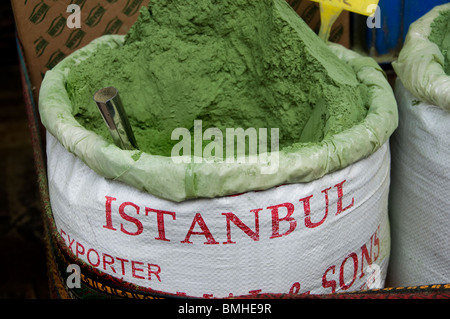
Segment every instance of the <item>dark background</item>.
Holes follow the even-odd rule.
[[[0,1],[0,49],[2,54],[0,61],[0,198],[0,299],[49,299],[49,294],[41,204],[39,196],[36,170],[34,164],[33,153],[24,100],[22,93],[22,88],[16,42],[15,24],[10,1]]]

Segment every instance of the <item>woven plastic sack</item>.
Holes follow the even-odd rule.
[[[121,45],[123,38],[119,36],[105,36],[80,50],[46,74],[40,94],[40,109],[42,121],[47,128],[47,148],[49,192],[57,233],[80,263],[145,291],[161,294],[201,297],[226,297],[262,293],[280,294],[329,293],[383,287],[389,259],[390,239],[387,205],[389,186],[390,158],[388,139],[397,125],[397,111],[395,98],[383,72],[376,63],[338,45],[330,44],[331,50],[350,65],[369,90],[370,108],[365,121],[323,143],[310,146],[291,154],[280,152],[278,173],[262,175],[260,165],[175,164],[168,158],[142,154],[138,162],[132,159],[133,151],[123,151],[82,127],[73,119],[70,101],[65,90],[65,76],[77,62],[101,47]]]
[[[446,111],[439,107],[418,101],[398,80],[396,86],[396,94],[399,105],[400,122],[398,130],[394,134],[391,142],[392,148],[392,183],[390,204],[389,208],[390,212],[392,232],[392,254],[389,272],[389,283],[396,286],[431,284],[437,284],[450,282],[450,254],[449,245],[450,213],[448,209],[450,202],[450,142],[448,138],[450,134],[450,112]]]
[[[450,202],[450,103],[450,77],[445,74],[443,68],[443,58],[436,45],[427,40],[430,30],[430,25],[442,10],[450,10],[450,3],[436,8],[411,25],[405,46],[400,55],[399,62],[395,63],[394,67],[398,74],[395,89],[399,110],[399,127],[391,139],[392,159],[392,181],[389,208],[392,232],[392,251],[389,269],[389,284],[397,286],[450,283],[450,258],[449,243],[450,213],[448,209]]]
[[[127,283],[146,293],[167,296],[186,296],[203,298],[223,298],[257,294],[315,294],[353,291],[384,287],[390,252],[390,237],[387,207],[389,187],[390,155],[387,143],[370,157],[309,183],[283,185],[266,190],[209,199],[197,199],[178,203],[159,198],[118,181],[111,181],[95,173],[77,157],[67,151],[49,132],[47,142],[49,194],[56,227],[61,238],[83,269],[95,269],[116,279],[116,287]],[[97,285],[109,292],[108,283],[99,278]],[[90,273],[81,273],[92,278]]]
[[[42,121],[47,130],[61,142],[64,147],[85,162],[89,167],[100,175],[113,180],[118,180],[157,196],[174,201],[181,201],[192,198],[221,196],[256,190],[262,190],[287,183],[310,182],[349,165],[370,155],[386,143],[397,125],[397,105],[391,89],[382,70],[373,59],[363,57],[337,44],[330,44],[331,50],[354,69],[359,80],[369,88],[370,107],[367,116],[361,123],[321,143],[314,143],[295,152],[285,152],[281,150],[278,155],[278,168],[275,173],[267,174],[262,168],[261,162],[241,164],[237,161],[233,163],[201,163],[175,164],[170,157],[155,156],[144,153],[135,161],[136,151],[125,151],[106,141],[98,135],[85,129],[77,122],[72,114],[72,106],[65,87],[67,74],[77,63],[97,50],[117,47],[123,43],[124,36],[108,35],[100,38],[66,58],[53,69],[47,72],[41,86],[39,109]]]
[[[445,72],[443,68],[445,58],[437,45],[428,39],[432,29],[431,28],[432,22],[439,16],[440,12],[450,10],[450,2],[448,4],[437,6],[425,15],[410,25],[403,47],[400,52],[397,61],[393,62],[394,69],[405,87],[419,100],[429,104],[438,106],[450,112],[450,78]]]

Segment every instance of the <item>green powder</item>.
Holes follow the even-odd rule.
[[[118,90],[131,122],[140,150],[148,153],[169,156],[173,146],[180,141],[171,141],[172,130],[185,127],[193,132],[194,120],[202,120],[203,130],[213,127],[225,132],[226,128],[256,128],[279,128],[280,149],[301,147],[305,143],[319,142],[360,122],[367,113],[365,87],[360,85],[353,70],[343,62],[339,60],[284,0],[188,0],[184,1],[164,0],[152,0],[148,8],[142,8],[138,19],[126,36],[124,45],[116,49],[97,52],[71,70],[67,82],[67,89],[74,107],[74,114],[79,122],[87,128],[112,141],[92,98],[96,90],[108,86],[115,86]]]
[[[450,75],[450,10],[448,10],[440,13],[440,14],[433,22],[431,26],[432,30],[430,35],[429,40],[437,45],[442,53],[445,59],[444,70],[447,75]]]

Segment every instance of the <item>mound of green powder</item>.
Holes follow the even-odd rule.
[[[353,70],[333,54],[323,42],[284,0],[152,0],[148,8],[142,8],[138,19],[126,36],[124,45],[116,49],[97,52],[71,70],[67,80],[67,89],[73,105],[76,119],[88,129],[112,141],[92,97],[98,89],[109,86],[117,88],[127,112],[140,149],[151,154],[170,156],[172,148],[178,141],[171,141],[172,131],[178,127],[193,130],[194,120],[202,120],[203,130],[213,127],[225,132],[226,128],[279,128],[280,148],[295,148],[307,143],[319,142],[360,122],[367,115],[366,88],[359,83]]]
[[[432,30],[429,37],[429,40],[437,45],[442,53],[445,59],[444,64],[444,70],[447,75],[450,75],[450,10],[448,10],[440,13],[440,14],[433,22],[431,26]]]

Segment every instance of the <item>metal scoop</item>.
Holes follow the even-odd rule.
[[[124,150],[129,150],[138,149],[137,143],[127,116],[123,106],[117,89],[113,87],[106,87],[96,92],[93,97],[106,124],[116,146],[117,146]]]

